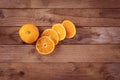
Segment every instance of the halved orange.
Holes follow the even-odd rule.
[[[31,24],[26,24],[22,26],[19,31],[19,35],[22,40],[26,43],[32,43],[36,41],[39,35],[39,31],[37,27],[35,25]]]
[[[37,51],[41,54],[45,55],[49,54],[53,52],[55,48],[55,43],[54,42],[50,37],[46,36],[44,36],[40,37],[37,41],[36,46]]]
[[[55,24],[52,26],[52,29],[56,31],[58,33],[59,37],[59,39],[60,41],[64,39],[66,35],[66,31],[63,25],[59,23]]]
[[[55,45],[57,45],[59,41],[59,37],[56,31],[52,29],[47,29],[43,31],[42,36],[48,36],[54,41]]]
[[[76,33],[76,29],[74,23],[68,20],[64,20],[62,23],[62,24],[65,28],[66,32],[66,38],[73,38],[74,37]]]

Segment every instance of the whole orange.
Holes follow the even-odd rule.
[[[37,27],[35,25],[31,24],[26,24],[22,26],[19,31],[19,35],[22,40],[26,43],[32,43],[36,41],[39,36],[39,31]]]

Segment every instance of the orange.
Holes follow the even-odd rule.
[[[52,29],[56,31],[58,33],[59,37],[59,41],[63,40],[64,39],[66,35],[66,31],[63,25],[59,23],[58,24],[54,24],[52,27]]]
[[[73,38],[74,37],[76,33],[76,29],[74,24],[70,21],[68,20],[64,20],[62,23],[62,24],[65,28],[66,32],[66,38]]]
[[[52,29],[48,29],[44,30],[44,32],[42,34],[42,36],[48,36],[54,41],[55,45],[57,45],[59,41],[59,37],[56,31]]]
[[[32,43],[36,41],[39,35],[39,31],[37,27],[35,25],[31,24],[26,24],[22,26],[19,31],[19,35],[22,40],[26,43]]]
[[[55,43],[54,42],[50,37],[46,36],[43,36],[37,40],[36,47],[37,51],[41,54],[46,55],[52,53],[55,48]]]

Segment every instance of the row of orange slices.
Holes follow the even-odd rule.
[[[64,40],[66,38],[72,38],[74,37],[76,33],[76,29],[74,23],[69,20],[65,20],[61,23],[58,23],[53,25],[51,29],[47,29],[42,32],[44,33],[42,33],[40,38],[38,40],[39,34],[39,30],[35,25],[31,24],[26,24],[21,27],[19,31],[20,38],[25,42],[28,43],[32,43],[36,41],[37,41],[36,44],[36,48],[39,53],[42,54],[46,55],[52,53],[54,51],[55,47],[59,42],[60,41]]]

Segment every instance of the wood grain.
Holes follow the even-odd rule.
[[[120,0],[0,0],[0,8],[120,8]]]
[[[120,0],[0,0],[0,80],[120,80],[120,27]],[[32,23],[38,26],[41,34],[44,29],[51,28],[51,26],[56,23],[61,23],[64,19],[68,19],[74,22],[77,28],[77,32],[76,36],[72,39],[66,39],[62,41],[57,45],[55,50],[52,54],[45,56],[39,55],[35,48],[35,43],[28,45],[22,42],[19,37],[18,32],[21,25],[28,23]]]
[[[39,55],[35,49],[35,46],[29,45],[18,45],[20,46],[14,45],[0,45],[0,62],[31,62],[29,63],[34,62],[120,62],[120,45],[61,45],[57,46],[55,50],[52,54],[47,56]]]
[[[76,80],[74,79],[79,80],[119,80],[120,78],[120,71],[119,66],[120,68],[120,63],[28,63],[30,64],[26,63],[1,63],[0,66],[0,80],[35,80],[33,79],[37,80],[41,80],[39,79],[44,80]]]
[[[108,28],[104,27],[80,27],[78,28],[77,29],[77,33],[74,38],[70,39],[66,39],[59,43],[60,44],[66,44],[68,45],[75,44],[79,45],[77,44],[120,44],[120,28],[118,27],[106,27]],[[22,40],[21,42],[20,36],[19,38],[18,32],[20,28],[21,27],[13,27],[15,26],[11,27],[7,26],[5,27],[0,27],[0,44],[5,45],[3,44],[7,45],[7,44],[11,45],[15,44],[13,45],[18,45],[18,44],[20,45],[25,44],[25,42],[24,44]],[[52,27],[40,27],[39,26],[40,34],[42,34],[43,30],[44,30]]]
[[[26,23],[33,23],[37,25],[38,26],[51,26],[56,23],[61,23],[63,20],[68,19],[74,22],[76,26],[91,26],[91,27],[95,26],[99,27],[100,26],[104,27],[107,26],[120,26],[120,9],[0,9],[0,26],[20,26]]]

